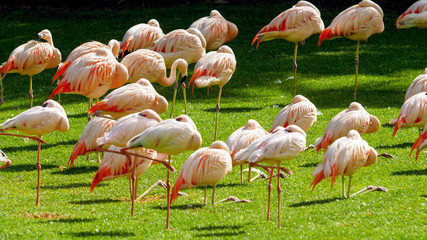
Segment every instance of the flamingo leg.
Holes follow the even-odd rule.
[[[281,194],[280,177],[280,161],[277,165],[278,173],[277,192],[278,190],[278,228],[281,228]]]
[[[342,184],[343,198],[347,198],[345,194],[345,183],[344,176],[342,176]]]
[[[8,159],[4,165],[0,166],[0,169],[2,169],[10,166],[12,162],[9,160]]]
[[[204,205],[207,205],[207,185],[205,185],[204,188]]]
[[[167,176],[167,213],[166,228],[169,229],[170,229],[169,226],[170,207],[170,186],[171,188],[170,181],[170,170],[168,167]],[[169,165],[171,161],[171,157],[169,154],[168,159],[168,160]]]
[[[252,168],[249,164],[248,171],[248,182],[250,182],[251,178],[251,168]]]
[[[42,143],[38,142],[38,146],[37,163],[37,171],[38,175],[37,180],[37,191],[36,202],[36,206],[39,206],[39,201],[40,185],[40,177],[41,171],[40,156],[41,144]]]
[[[88,109],[92,108],[92,107],[93,103],[92,105],[93,99],[94,98],[89,98]],[[88,123],[91,119],[91,116],[88,112]]]
[[[297,56],[298,42],[296,43],[295,44],[294,57],[293,61],[293,65],[294,79],[294,97],[296,94],[296,83],[297,75],[296,77],[297,67],[297,62],[296,64]]]
[[[4,101],[3,98],[3,89],[4,91],[2,80],[2,74],[0,74],[0,107]]]
[[[32,75],[30,75],[30,88],[29,92],[30,104],[30,108],[34,107],[33,106],[33,97],[34,99],[33,95],[32,82]]]
[[[359,49],[360,41],[357,41],[357,46],[355,60],[355,85],[354,100],[356,100],[357,84],[358,71],[359,61]]]
[[[132,166],[131,181],[131,199],[132,203],[131,212],[131,216],[135,215],[134,214],[134,205],[136,193],[135,192],[135,184],[136,178],[135,174],[136,162],[136,158],[134,158],[133,163],[130,156],[128,155],[126,155],[127,159],[128,159],[128,163],[132,162]]]
[[[173,101],[171,109],[170,118],[173,118],[173,112],[175,104],[176,94],[177,96],[178,83],[179,82],[175,81],[174,86]]]
[[[270,176],[268,188],[268,206],[267,217],[267,221],[270,221],[270,206],[271,198],[272,182],[273,174],[270,174]]]
[[[347,193],[348,198],[350,198],[350,194],[351,182],[352,176],[349,176],[349,183]]]
[[[243,165],[240,165],[240,176],[241,184],[243,184]]]
[[[185,111],[185,115],[187,115],[187,107],[186,92],[186,86],[185,82],[182,82],[181,84],[183,92],[184,101]]]
[[[215,186],[217,185],[213,185],[212,198],[212,204],[215,204]]]
[[[218,98],[216,108],[216,119],[215,132],[214,141],[216,141],[217,137],[218,123],[219,113],[220,107],[219,103],[220,105],[220,99],[222,90],[222,86],[219,87],[219,91]]]

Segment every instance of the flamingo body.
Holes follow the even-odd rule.
[[[347,135],[339,138],[328,148],[325,154],[324,161],[318,165],[313,173],[314,179],[310,186],[315,187],[318,183],[324,179],[332,178],[331,183],[331,191],[337,176],[351,176],[357,172],[360,168],[369,166],[377,162],[378,154],[374,148],[370,147],[366,141],[362,139],[359,133],[355,130],[351,130]]]
[[[162,121],[160,117],[157,113],[150,109],[147,109],[137,113],[130,114],[119,119],[117,121],[113,126],[110,131],[103,136],[97,139],[97,144],[101,147],[107,149],[110,145],[114,145],[120,147],[125,147],[130,139],[136,135],[144,131],[150,127],[155,125]]]
[[[148,79],[151,83],[156,82],[163,86],[167,87],[172,85],[176,80],[177,74],[176,75],[177,69],[182,76],[187,76],[187,72],[188,66],[187,62],[183,59],[178,59],[173,63],[171,67],[170,75],[171,76],[167,77],[167,70],[164,58],[158,53],[151,50],[145,49],[139,49],[127,55],[122,59],[121,63],[127,68],[129,73],[129,77],[128,82],[135,82],[142,78]]]
[[[297,125],[306,132],[307,132],[312,125],[317,121],[317,110],[314,104],[308,100],[308,99],[301,95],[296,95],[293,99],[291,104],[284,107],[276,116],[274,120],[271,128],[268,132],[272,132],[277,126],[281,126],[286,127],[289,125]]]
[[[160,114],[166,111],[168,107],[168,103],[165,98],[156,92],[156,91],[149,81],[145,79],[140,79],[139,82],[127,84],[110,92],[103,100],[99,102],[89,109],[88,113],[93,115],[96,111],[103,115],[109,115],[117,119],[133,113],[136,113],[146,109],[151,109]]]
[[[72,62],[63,75],[58,85],[53,91],[50,97],[50,99],[55,95],[60,93],[75,94],[79,94],[91,98],[97,99],[106,93],[110,89],[117,88],[123,85],[128,80],[128,72],[126,68],[116,60],[111,51],[101,48],[94,53],[89,53]]]
[[[233,40],[238,34],[238,28],[234,23],[227,21],[217,10],[213,10],[210,12],[210,16],[200,18],[191,24],[189,28],[195,28],[199,30],[203,35],[206,41],[206,50],[215,50],[225,43]]]
[[[427,122],[427,92],[421,92],[414,95],[406,100],[401,107],[399,115],[394,125],[394,127],[393,138],[398,130],[398,129],[402,128],[419,127],[423,127]]]
[[[319,38],[318,46],[324,40],[333,39],[343,37],[357,41],[366,40],[373,34],[381,33],[384,31],[383,12],[380,6],[369,0],[362,0],[359,4],[351,6],[336,16],[328,27],[323,30]]]
[[[423,92],[427,92],[427,67],[424,71],[424,73],[416,77],[412,82],[408,88],[405,95],[405,101],[412,96],[418,93]]]
[[[48,100],[41,106],[36,106],[27,110],[12,118],[5,121],[4,123],[0,124],[3,130],[16,130],[26,134],[33,135],[40,137],[56,130],[62,132],[66,132],[69,128],[69,124],[67,116],[64,109],[60,104],[53,100]]]
[[[402,14],[398,17],[396,21],[396,25],[397,29],[406,28],[418,27],[421,28],[427,28],[427,0],[419,0],[414,3]]]
[[[143,23],[135,25],[128,29],[124,35],[121,43],[122,57],[125,52],[133,52],[139,49],[143,49],[152,48],[160,39],[164,37],[164,34],[162,30],[158,21],[154,19],[150,19],[147,24]]]
[[[180,173],[172,190],[171,201],[174,201],[178,196],[178,190],[192,188],[202,185],[215,185],[231,172],[232,168],[232,160],[227,145],[221,141],[213,142],[210,147],[200,148],[192,154],[189,157],[182,166]]]
[[[155,51],[162,55],[165,61],[167,68],[170,68],[176,59],[181,58],[185,60],[189,64],[197,62],[206,52],[206,42],[202,34],[199,30],[194,28],[191,28],[186,30],[180,29],[174,30],[168,33],[155,44],[152,51]]]
[[[74,163],[75,159],[79,156],[84,155],[96,151],[97,144],[96,142],[97,138],[104,136],[106,132],[110,131],[111,127],[117,122],[115,120],[99,117],[95,117],[88,122],[78,140],[76,144],[74,145],[73,150],[68,161],[68,166],[71,167]]]
[[[306,39],[312,35],[317,33],[321,33],[324,28],[324,24],[321,18],[320,11],[312,4],[306,1],[300,1],[291,8],[283,12],[274,18],[269,24],[265,26],[257,33],[252,42],[252,44],[257,40],[257,47],[263,41],[267,41],[277,39],[285,39],[285,40],[293,43],[297,43]]]
[[[109,180],[115,179],[120,177],[124,177],[131,178],[132,170],[132,166],[136,160],[135,167],[135,175],[137,179],[148,169],[152,162],[151,160],[145,159],[139,157],[131,156],[129,162],[126,156],[119,154],[108,152],[106,152],[100,165],[99,169],[95,175],[90,188],[91,193],[95,187],[99,182]],[[128,150],[132,153],[138,154],[150,158],[156,158],[156,152],[152,150],[142,148],[140,149]],[[121,148],[113,145],[108,149],[118,152],[122,149]]]
[[[316,140],[314,145],[318,152],[321,148],[327,150],[329,144],[332,143],[339,138],[347,135],[349,131],[353,129],[358,131],[361,135],[365,133],[372,133],[377,131],[380,127],[380,122],[377,117],[370,114],[364,109],[362,105],[356,102],[354,102],[349,105],[349,108],[338,113],[335,117],[331,119],[326,128],[324,135]]]

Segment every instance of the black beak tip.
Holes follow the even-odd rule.
[[[187,78],[187,75],[186,75],[182,77],[180,82],[181,84],[186,82]]]

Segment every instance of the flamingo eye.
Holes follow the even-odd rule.
[[[182,117],[178,117],[177,119],[176,117],[176,121],[182,121],[183,120]]]
[[[43,103],[42,107],[45,107],[49,104],[46,102],[44,103]]]
[[[139,115],[143,117],[148,117],[144,114],[140,113]]]

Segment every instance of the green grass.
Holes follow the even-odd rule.
[[[377,152],[387,152],[393,155],[394,159],[379,159],[377,163],[358,172],[353,179],[353,192],[370,185],[387,187],[389,192],[374,192],[345,200],[341,200],[341,185],[339,180],[332,191],[326,181],[319,184],[312,193],[309,188],[315,166],[322,161],[323,153],[305,152],[283,165],[291,169],[296,175],[282,181],[282,229],[277,229],[277,193],[273,187],[272,221],[266,223],[267,181],[240,184],[238,168],[234,169],[217,187],[216,199],[220,200],[231,195],[253,201],[246,204],[220,204],[203,206],[203,187],[184,191],[190,196],[178,199],[171,207],[171,231],[165,230],[166,206],[166,191],[156,188],[149,196],[137,203],[135,217],[130,217],[129,185],[127,179],[117,179],[100,183],[91,194],[88,189],[100,163],[79,156],[72,168],[61,171],[61,166],[66,166],[68,158],[86,123],[87,98],[76,95],[61,95],[62,104],[68,115],[71,129],[66,133],[54,132],[43,137],[47,144],[42,146],[41,206],[35,207],[37,143],[19,138],[0,136],[0,147],[12,161],[12,166],[0,171],[0,238],[8,239],[109,238],[114,239],[207,238],[262,239],[284,238],[323,239],[420,239],[426,236],[427,161],[425,152],[421,152],[417,163],[414,158],[408,158],[410,149],[418,134],[418,129],[400,129],[394,139],[388,121],[397,116],[407,88],[414,78],[423,72],[426,65],[426,30],[420,29],[396,30],[393,24],[399,13],[385,9],[385,31],[361,43],[357,101],[381,120],[382,126],[378,132],[362,136]],[[278,40],[262,43],[257,51],[250,43],[256,32],[278,14],[291,6],[291,2],[278,5],[185,5],[153,9],[135,8],[131,9],[71,11],[60,9],[13,10],[3,7],[0,16],[0,60],[5,61],[13,49],[35,37],[38,32],[46,28],[52,32],[54,45],[61,50],[63,61],[74,48],[84,42],[95,40],[107,43],[112,37],[120,41],[127,29],[136,24],[156,17],[165,33],[178,28],[187,28],[195,19],[207,15],[214,7],[239,27],[239,36],[228,44],[235,53],[237,61],[236,72],[224,88],[222,97],[218,139],[225,141],[229,135],[251,118],[257,120],[265,129],[269,129],[275,116],[281,108],[290,103],[293,97],[293,80],[287,80],[292,74],[293,44]],[[329,120],[353,101],[354,81],[354,58],[356,43],[347,39],[324,41],[321,47],[317,47],[318,35],[313,35],[298,50],[298,92],[311,100],[322,114],[318,116],[318,122],[307,132],[307,144],[313,144],[316,138],[321,137]],[[213,141],[216,99],[218,92],[217,87],[207,95],[205,89],[195,89],[194,95],[188,94],[188,110],[203,138],[203,146],[209,146]],[[0,108],[0,123],[29,108],[27,75],[9,74],[4,78],[5,102]],[[40,105],[48,98],[55,86],[50,83],[56,69],[51,69],[34,76],[34,105]],[[154,165],[139,179],[140,194],[159,179],[166,179],[166,170],[160,165]],[[319,7],[326,27],[338,12]],[[173,158],[173,164],[178,170],[192,152],[185,152]],[[168,99],[172,99],[172,89],[155,85],[156,90]],[[179,90],[175,115],[183,113],[182,94]],[[170,109],[160,117],[167,120]],[[194,64],[190,64],[189,75],[193,72]],[[172,175],[172,185],[178,174]]]

